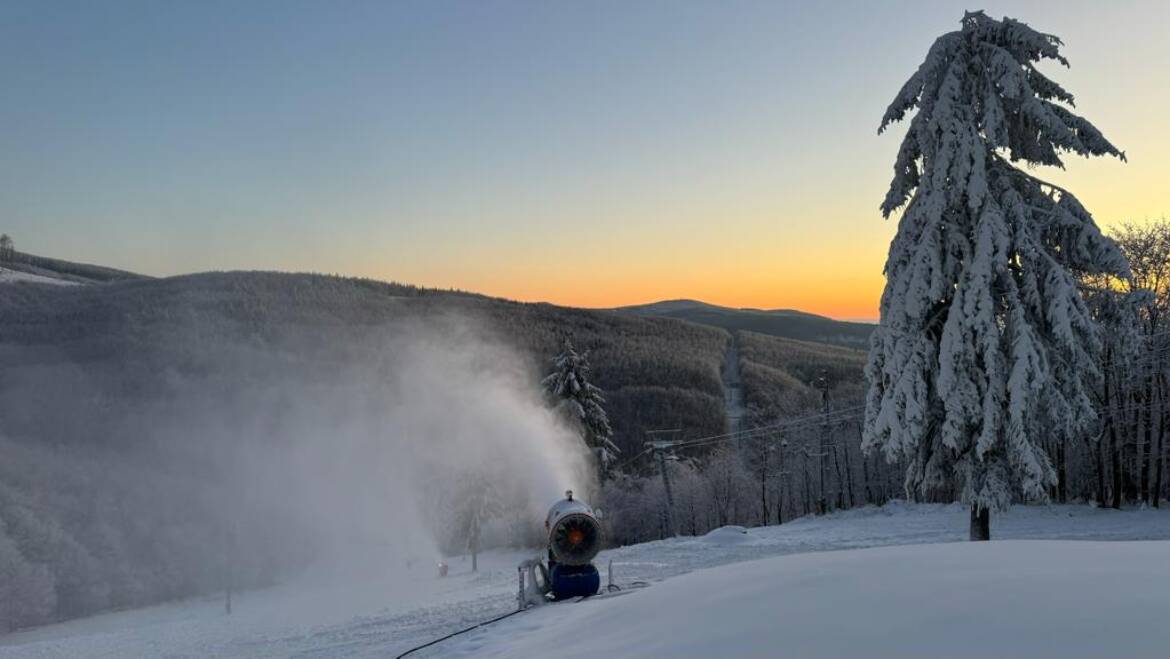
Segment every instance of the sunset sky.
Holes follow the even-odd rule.
[[[805,2],[417,2],[153,2],[0,4],[0,225],[24,251],[162,275],[217,269],[272,269],[340,273],[580,306],[612,306],[685,296],[733,306],[796,308],[842,318],[875,318],[882,283],[881,268],[895,225],[878,214],[902,131],[875,134],[885,107],[940,33],[956,29],[965,7],[1014,17],[1063,38],[1072,69],[1044,68],[1076,95],[1078,110],[1127,153],[1130,161],[1072,159],[1069,169],[1041,175],[1072,189],[1104,227],[1170,215],[1170,2]]]

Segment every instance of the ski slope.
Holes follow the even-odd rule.
[[[1018,657],[1064,659],[1103,657],[1165,657],[1170,646],[1170,630],[1164,622],[1170,579],[1170,542],[1007,541],[1002,542],[918,545],[783,556],[701,570],[622,597],[573,605],[541,607],[453,640],[443,651],[452,656],[581,659],[604,657],[796,657],[804,659],[855,657],[874,659]]]
[[[1096,602],[1096,591],[1116,576],[1129,589],[1125,575],[1103,574],[1089,578],[1093,570],[1128,565],[1166,593],[1162,571],[1142,550],[1148,543],[1098,545],[1100,553],[1076,549],[1083,543],[1035,544],[1052,550],[1028,549],[1033,543],[990,543],[988,553],[1019,544],[1020,557],[990,553],[978,557],[969,576],[990,575],[998,579],[982,590],[959,578],[935,577],[945,561],[959,562],[972,545],[823,554],[832,550],[964,541],[967,534],[967,511],[960,506],[891,504],[756,529],[723,528],[703,537],[665,540],[609,550],[598,556],[602,571],[612,561],[617,584],[649,580],[653,586],[616,597],[543,607],[435,646],[413,656],[479,655],[528,656],[534,647],[581,619],[604,627],[605,634],[579,634],[555,647],[560,651],[587,638],[635,640],[654,629],[646,611],[676,600],[680,610],[657,620],[675,633],[718,633],[715,625],[686,624],[686,615],[720,615],[721,625],[742,624],[745,637],[776,624],[777,615],[759,621],[758,608],[833,606],[822,614],[835,624],[861,612],[847,601],[869,593],[867,616],[896,613],[944,616],[943,604],[959,604],[974,593],[1001,606],[1046,595],[1041,590],[1064,578],[1080,595],[1074,600],[1057,588],[1052,599],[1062,607],[1076,606],[1110,620],[1125,614],[1119,630],[1146,615],[1125,605],[1108,612]],[[404,650],[515,608],[516,564],[533,552],[503,551],[482,555],[479,574],[470,573],[469,562],[453,558],[449,577],[440,580],[431,561],[386,567],[371,559],[339,571],[317,572],[278,588],[236,594],[233,616],[224,616],[221,598],[209,598],[103,615],[0,636],[0,659],[76,657],[393,657]],[[1127,540],[1170,540],[1170,510],[1113,511],[1081,506],[1020,507],[993,520],[993,534],[1002,539]],[[818,645],[813,634],[794,656],[831,656],[845,652],[839,627]],[[719,652],[754,654],[756,646],[721,645]],[[857,576],[874,568],[889,573],[891,578],[864,580]],[[912,604],[915,585],[932,588],[928,596]],[[1170,556],[1170,543],[1148,551]],[[784,593],[798,592],[805,602],[799,605]],[[617,654],[638,653],[643,646],[630,646]],[[1136,589],[1134,602],[1150,607]],[[795,640],[801,629],[785,627]],[[1021,581],[1034,572],[1038,581]],[[1051,563],[1052,575],[1039,568]],[[1058,558],[1072,551],[1066,564]]]

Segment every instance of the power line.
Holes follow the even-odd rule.
[[[680,448],[686,448],[697,445],[705,445],[738,439],[750,438],[768,435],[775,433],[787,433],[798,432],[816,428],[827,420],[832,424],[838,424],[863,418],[863,409],[827,415],[814,415],[790,424],[778,424],[744,432],[733,436],[719,436],[681,441],[676,446]]]
[[[630,464],[653,450],[652,448],[648,447],[642,451],[614,466],[612,470],[617,471]]]
[[[782,430],[791,426],[807,423],[814,423],[822,421],[825,416],[824,412],[796,418],[770,425],[757,427],[734,433],[728,433],[674,442],[675,445],[682,445],[710,440],[729,439],[759,434],[774,430]],[[835,409],[828,413],[832,416],[865,410],[864,404],[852,407]]]
[[[744,431],[671,442],[662,442],[665,448],[690,448],[696,446],[709,445],[739,439],[750,438],[775,431],[798,430],[814,427],[827,421],[831,424],[854,420],[860,417],[865,406],[857,406],[852,408],[844,408],[833,411],[827,414],[820,414],[810,415],[771,425],[759,427]]]

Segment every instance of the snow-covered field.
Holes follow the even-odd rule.
[[[605,657],[756,657],[933,659],[938,658],[1015,657],[1069,659],[1085,657],[1166,657],[1170,646],[1170,630],[1164,622],[1170,598],[1170,542],[1008,541],[988,543],[936,544],[826,552],[777,557],[701,570],[622,597],[540,608],[450,641],[446,653],[482,657],[555,657],[566,659]]]
[[[997,543],[812,554],[829,550],[960,541],[966,538],[967,512],[959,506],[894,504],[741,532],[725,528],[705,537],[652,542],[603,552],[598,561],[603,570],[612,559],[616,583],[668,581],[615,597],[542,607],[443,643],[411,656],[479,655],[530,656],[573,625],[585,623],[588,633],[572,633],[556,642],[557,656],[601,656],[724,655],[853,656],[934,656],[944,647],[946,656],[1034,656],[1040,647],[1055,647],[1058,627],[1079,645],[1062,656],[1102,656],[1099,642],[1122,642],[1104,655],[1149,656],[1155,642],[1167,648],[1166,630],[1148,623],[1170,603],[1170,543]],[[413,646],[514,608],[516,565],[526,552],[493,552],[481,558],[481,572],[472,575],[468,563],[454,559],[449,577],[437,579],[433,564],[350,570],[351,575],[321,574],[270,590],[237,594],[233,616],[225,616],[218,597],[111,614],[0,636],[0,657],[392,657]],[[993,520],[993,531],[999,539],[1170,540],[1170,511],[1117,511],[1078,506],[1020,507]],[[948,630],[964,639],[933,646]]]
[[[77,283],[57,278],[23,272],[4,268],[0,268],[0,284],[11,283],[33,283],[71,286]]]

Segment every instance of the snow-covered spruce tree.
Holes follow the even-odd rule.
[[[1125,156],[1086,120],[1070,112],[1074,97],[1039,71],[1035,63],[1049,58],[1067,66],[1059,39],[1011,19],[995,20],[975,11],[964,16],[960,30],[940,36],[882,118],[879,133],[917,107],[896,159],[894,177],[881,210],[886,217],[905,205],[885,268],[887,283],[881,299],[881,323],[874,333],[866,371],[869,387],[863,442],[867,450],[880,449],[887,459],[907,461],[906,491],[926,496],[956,492],[971,506],[971,539],[989,539],[989,511],[1005,509],[1013,500],[1044,500],[1055,471],[1039,440],[1042,429],[1060,442],[1086,432],[1096,418],[1090,397],[1100,344],[1097,327],[1078,290],[1077,276],[1087,273],[1126,273],[1126,260],[1070,192],[1031,176],[1014,164],[1062,166],[1062,154]],[[1041,418],[1060,421],[1056,427],[1039,428]]]
[[[588,353],[581,354],[576,352],[570,340],[566,339],[561,354],[554,358],[554,371],[542,380],[547,394],[571,422],[578,424],[586,444],[596,456],[600,473],[604,476],[608,467],[620,451],[612,440],[612,429],[603,406],[605,399],[600,389],[588,381],[589,370]]]

